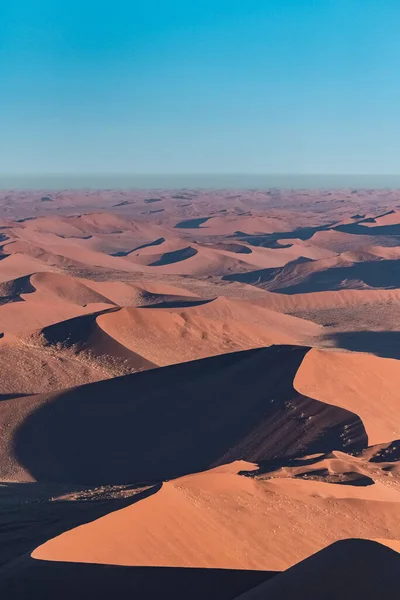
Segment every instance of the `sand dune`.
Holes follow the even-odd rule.
[[[104,295],[97,292],[84,282],[66,275],[53,273],[36,273],[31,276],[30,281],[31,285],[35,288],[36,292],[34,297],[36,301],[40,298],[44,300],[52,298],[61,300],[82,306],[93,303],[102,303],[107,304],[111,303],[110,299]]]
[[[60,535],[34,550],[32,558],[50,561],[149,566],[255,569],[274,571],[284,570],[336,540],[349,536],[374,536],[386,530],[389,522],[392,536],[399,536],[400,528],[395,521],[400,499],[400,490],[391,490],[379,483],[366,487],[287,478],[260,478],[255,473],[257,466],[240,461],[201,473],[193,474],[164,483],[160,489],[140,502]],[[353,509],[353,520],[346,519],[349,503]],[[376,506],[380,506],[379,514],[372,515]],[[337,525],[332,529],[325,526],[333,522]],[[361,523],[366,518],[370,519],[367,525]]]
[[[98,325],[99,315],[109,314],[110,309],[107,310],[77,317],[48,326],[42,329],[39,334],[43,343],[51,347],[71,348],[77,353],[88,353],[95,367],[97,358],[103,359],[100,365],[106,368],[108,361],[111,370],[119,365],[128,372],[153,368],[155,364],[133,352],[110,336]]]
[[[263,268],[280,267],[302,256],[316,260],[334,255],[330,251],[317,248],[305,243],[297,243],[297,240],[293,240],[294,243],[290,243],[285,245],[272,248],[257,247],[253,247],[237,244],[232,243],[233,249],[237,246],[250,249],[249,253],[230,251],[229,248],[232,245],[224,244],[214,249],[221,255],[232,257],[236,254],[242,262],[246,263],[255,267]]]
[[[28,256],[17,253],[9,256],[5,256],[0,262],[0,282],[4,282],[31,274],[31,273],[43,271],[52,271],[53,269],[49,266],[42,263],[42,262]]]
[[[256,234],[262,232],[272,233],[278,231],[284,231],[287,226],[282,219],[272,218],[254,215],[241,215],[233,216],[230,215],[226,216],[214,216],[206,218],[196,218],[178,222],[174,227],[187,230],[195,229],[196,234],[217,235],[234,235],[238,230],[245,231],[250,234]]]
[[[24,252],[27,256],[31,256],[40,260],[40,262],[56,267],[73,267],[77,268],[90,266],[101,267],[106,269],[130,272],[140,271],[139,266],[135,266],[130,261],[123,258],[112,256],[86,248],[83,250],[79,244],[63,243],[58,242],[57,244],[44,244],[40,247],[32,245],[24,245]],[[14,249],[18,252],[21,247],[21,242],[16,242],[5,245],[5,252],[13,253]],[[40,270],[36,268],[31,270]]]
[[[77,355],[73,352],[64,351],[51,347],[46,346],[40,338],[35,337],[22,339],[7,333],[0,340],[0,370],[2,374],[0,382],[0,400],[15,396],[43,393],[49,393],[66,388],[100,380],[114,376],[118,370],[118,364],[113,357],[110,365],[106,360],[96,361],[93,356]],[[129,368],[125,361],[121,366],[121,370]]]
[[[369,288],[400,288],[400,260],[381,259],[374,254],[365,252],[350,252],[335,257],[313,261],[301,258],[277,269],[266,269],[250,272],[225,275],[224,279],[242,282],[258,286],[270,291],[287,294],[313,293],[321,291],[338,290],[342,288],[356,289]]]
[[[85,314],[89,314],[104,309],[109,308],[111,304],[97,303],[79,306],[70,302],[62,301],[58,301],[50,304],[48,298],[35,300],[35,294],[24,295],[28,300],[21,302],[17,302],[0,305],[0,318],[1,328],[0,333],[12,333],[19,336],[29,335],[33,332],[52,324]]]
[[[151,308],[141,309],[129,308],[99,316],[97,320],[99,327],[121,344],[161,366],[233,351],[265,346],[270,344],[307,343],[320,334],[320,327],[306,321],[236,301],[219,298],[212,301],[179,308],[168,308],[168,303],[162,305],[166,308]]]
[[[344,410],[299,395],[293,388],[292,382],[307,350],[300,347],[280,346],[221,356],[108,380],[69,390],[57,395],[22,398],[0,403],[2,430],[0,458],[1,477],[14,480],[120,483],[127,481],[160,481],[234,460],[247,460],[252,462],[334,449],[354,449],[366,447],[366,437],[363,425],[357,416]]]
[[[290,295],[273,293],[267,293],[253,301],[255,304],[263,306],[279,311],[291,313],[303,311],[310,311],[321,309],[338,308],[351,306],[364,308],[367,305],[372,305],[385,302],[391,304],[400,302],[400,289],[388,290],[365,289],[359,290],[340,289],[342,290],[302,293]]]
[[[396,360],[384,359],[365,354],[337,352],[322,350],[312,349],[307,355],[297,373],[294,383],[295,388],[301,393],[328,403],[340,406],[359,415],[364,423],[368,436],[369,444],[373,445],[400,438],[400,418],[398,409],[400,401],[400,392],[398,385],[400,374],[400,362]]]
[[[10,302],[21,301],[21,294],[31,293],[35,291],[34,287],[31,283],[29,276],[23,276],[9,281],[5,281],[0,283],[0,304]]]
[[[181,301],[185,300],[189,302],[191,298],[197,300],[196,296],[188,291],[174,286],[145,282],[144,285],[114,281],[108,282],[96,282],[86,279],[73,277],[64,274],[46,273],[36,273],[31,276],[30,281],[35,290],[35,294],[30,299],[37,301],[52,298],[82,306],[92,303],[100,303],[119,306],[136,306],[157,305],[161,303]]]

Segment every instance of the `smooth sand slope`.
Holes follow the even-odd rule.
[[[392,538],[400,537],[400,528],[396,520],[400,499],[400,487],[389,488],[382,476],[369,486],[360,486],[350,482],[346,485],[288,477],[258,476],[255,465],[241,461],[198,474],[193,474],[164,483],[160,489],[140,502],[65,533],[34,550],[31,557],[42,560],[143,566],[194,567],[281,571],[321,549],[335,540],[347,537],[379,537],[389,531]]]
[[[400,362],[396,360],[379,358],[374,356],[358,353],[332,352],[334,351],[312,349],[306,356],[295,377],[294,387],[301,393],[330,404],[344,408],[359,415],[365,426],[370,445],[379,444],[400,438],[400,417],[399,413],[400,397],[400,391],[398,383],[400,379]]]
[[[162,366],[224,353],[275,344],[310,344],[321,335],[321,327],[309,322],[249,304],[223,298],[218,298],[208,302],[193,302],[192,306],[185,307],[181,302],[181,308],[174,308],[174,304],[163,303],[163,308],[126,308],[120,311],[106,313],[96,319],[98,326],[111,337],[134,352],[157,364]]]

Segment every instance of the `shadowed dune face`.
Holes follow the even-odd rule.
[[[329,226],[325,226],[307,227],[297,228],[290,231],[269,234],[257,235],[250,235],[241,231],[236,232],[236,236],[245,242],[253,246],[274,247],[277,241],[281,240],[290,239],[309,240],[313,235],[319,231],[324,231],[329,229]]]
[[[197,249],[190,247],[188,247],[181,250],[174,251],[163,254],[160,258],[149,265],[154,267],[167,265],[189,259],[197,254]]]
[[[326,339],[338,347],[357,352],[368,352],[384,358],[389,358],[400,359],[400,331],[348,331],[340,332],[340,331],[328,335]]]
[[[156,365],[155,364],[138,354],[132,351],[109,335],[98,325],[97,321],[99,316],[118,309],[107,309],[107,310],[75,318],[44,328],[41,332],[41,338],[47,345],[65,348],[72,348],[77,352],[90,352],[90,356],[94,358],[98,357],[110,360],[116,365],[123,364],[127,370],[137,371],[152,368]]]
[[[114,256],[120,257],[123,256],[127,256],[132,253],[147,248],[155,246],[159,246],[165,242],[165,238],[162,237],[150,242],[142,244],[131,250],[125,251],[119,251],[112,254]]]
[[[373,257],[374,260],[341,266],[340,264],[324,268],[320,261],[304,268],[298,265],[309,262],[306,258],[301,261],[295,261],[279,269],[266,269],[229,275],[225,275],[224,280],[237,281],[254,285],[258,285],[268,290],[284,294],[297,294],[337,290],[346,287],[359,288],[366,287],[387,289],[400,287],[400,260],[379,260]]]
[[[45,543],[48,539],[61,534],[67,529],[78,527],[82,524],[101,517],[111,512],[128,507],[158,491],[160,486],[143,487],[129,486],[118,492],[105,486],[95,489],[84,486],[2,482],[0,486],[0,502],[1,506],[0,525],[2,543],[0,547],[0,572],[6,565],[11,564],[20,557],[29,555],[38,545]],[[4,577],[0,576],[0,589],[3,593]]]
[[[322,598],[330,600],[361,598],[365,600],[374,600],[380,597],[393,598],[397,596],[400,579],[399,571],[400,563],[400,555],[384,545],[368,540],[349,539],[335,543],[267,582],[240,596],[237,600],[276,600],[295,598],[301,600],[307,600],[311,598]]]
[[[5,281],[0,284],[0,304],[5,304],[11,302],[17,302],[22,301],[21,294],[28,294],[34,292],[36,288],[32,285],[30,276],[25,276],[9,281]]]
[[[108,600],[112,596],[129,594],[148,600],[158,600],[168,594],[176,600],[234,600],[237,596],[275,576],[274,572],[242,570],[163,567],[130,567],[114,565],[67,563],[27,559],[23,571],[23,580],[17,578],[11,572],[3,577],[1,588],[8,597],[18,600],[26,599],[26,593],[38,594],[41,600],[68,600],[72,598],[79,600],[86,600],[92,596],[95,589],[97,600]]]
[[[182,221],[176,224],[175,227],[179,229],[196,229],[200,227],[209,220],[209,216],[205,218],[198,218]]]
[[[25,399],[15,429],[13,444],[16,460],[34,480],[51,482],[118,483],[129,481],[164,480],[234,460],[242,459],[254,462],[286,456],[340,449],[356,450],[367,446],[367,438],[361,421],[356,415],[300,395],[293,389],[293,379],[308,349],[292,347],[272,347],[264,349],[233,354],[106,381],[65,392],[53,397]],[[3,402],[0,409],[10,409]]]

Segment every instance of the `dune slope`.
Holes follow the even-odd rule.
[[[362,449],[367,443],[364,427],[359,417],[345,410],[324,404],[297,393],[293,387],[294,377],[308,349],[300,347],[281,346],[230,354],[108,380],[69,390],[59,394],[15,399],[0,403],[2,430],[0,460],[3,478],[40,481],[120,483],[128,481],[159,481],[240,459],[256,462],[334,449]]]

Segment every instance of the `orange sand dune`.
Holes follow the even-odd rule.
[[[129,349],[107,334],[98,324],[98,312],[80,316],[48,326],[40,331],[40,336],[44,343],[49,346],[63,349],[72,348],[75,353],[88,353],[92,363],[96,366],[96,359],[103,359],[100,364],[106,371],[108,363],[116,366],[120,365],[126,372],[139,371],[146,369],[153,368],[155,364]],[[99,314],[107,314],[114,310],[109,308]]]
[[[306,321],[242,302],[220,298],[186,308],[147,308],[143,309],[129,308],[99,316],[97,320],[99,327],[121,344],[161,366],[238,350],[242,350],[274,344],[296,343],[301,344],[309,343],[322,332],[319,326]]]
[[[250,234],[265,233],[272,233],[282,231],[286,231],[288,227],[284,220],[280,219],[254,215],[250,216],[233,216],[229,215],[225,216],[212,216],[207,220],[194,228],[195,222],[199,219],[194,219],[192,224],[189,219],[185,228],[182,222],[179,223],[179,229],[186,232],[191,231],[197,235],[232,235],[237,231],[242,231]]]
[[[364,354],[312,349],[305,358],[296,375],[294,383],[296,390],[308,396],[344,408],[359,415],[365,425],[370,445],[378,444],[400,438],[400,416],[399,412],[400,390],[398,383],[400,378],[400,362],[396,360],[379,358],[368,354]]]
[[[383,214],[376,216],[371,216],[371,221],[366,220],[365,222],[361,222],[363,226],[370,227],[384,226],[391,225],[400,225],[400,212],[392,209],[387,211]]]
[[[112,255],[93,249],[82,239],[69,238],[63,239],[53,234],[34,232],[33,237],[30,233],[28,242],[19,240],[8,242],[4,247],[5,252],[11,254],[22,252],[27,256],[37,259],[44,264],[62,268],[69,267],[82,268],[86,266],[131,273],[141,272],[161,275],[170,274],[182,274],[199,276],[210,275],[222,275],[232,272],[250,270],[253,266],[239,259],[240,255],[234,254],[225,256],[217,251],[194,244],[187,246],[180,243],[172,243],[167,246],[177,249],[160,253],[161,247],[153,247],[153,253],[149,251],[144,254],[133,252],[123,256]]]
[[[231,272],[251,270],[251,266],[246,262],[241,259],[241,255],[233,253],[225,255],[218,251],[195,244],[192,244],[179,250],[168,252],[164,254],[156,254],[152,256],[146,255],[145,265],[137,264],[135,254],[131,254],[126,257],[127,261],[132,263],[144,272],[160,275],[173,274],[189,275],[198,277],[209,276],[221,276]]]
[[[58,300],[49,304],[49,297],[35,300],[35,293],[31,294],[25,294],[25,302],[17,302],[0,305],[0,333],[8,332],[18,335],[25,335],[49,325],[85,314],[89,314],[103,309],[110,308],[110,303],[92,303],[85,306],[74,304],[70,302]]]
[[[225,275],[224,279],[251,284],[267,290],[285,294],[312,293],[322,291],[334,291],[346,288],[352,289],[375,288],[400,288],[400,263],[399,259],[383,260],[374,254],[367,252],[353,252],[344,253],[334,257],[312,261],[300,258],[279,268],[258,270],[245,273],[237,273],[230,275]]]
[[[20,229],[31,232],[35,232],[55,234],[62,237],[74,237],[79,238],[89,234],[91,235],[100,234],[112,234],[128,230],[132,232],[140,233],[144,236],[153,235],[158,229],[153,225],[135,222],[117,215],[104,212],[100,213],[92,213],[74,216],[64,217],[55,216],[41,217],[24,221]]]
[[[31,257],[17,253],[6,257],[0,260],[0,282],[4,282],[39,271],[50,271],[54,270],[49,266]]]
[[[299,240],[293,240],[294,243],[290,243],[288,247],[277,248],[251,247],[251,253],[247,254],[234,252],[220,248],[215,249],[219,254],[224,256],[240,258],[240,261],[256,267],[263,268],[278,267],[283,266],[292,261],[297,259],[301,256],[316,260],[334,255],[328,250],[320,249],[305,243],[297,243]]]
[[[400,302],[400,289],[386,290],[367,289],[359,290],[342,289],[338,290],[304,293],[289,295],[267,292],[256,300],[251,300],[256,304],[280,311],[285,312],[312,311],[320,309],[337,308],[349,306],[362,307],[367,304],[377,304],[381,302],[396,303]]]
[[[66,275],[53,273],[36,273],[31,276],[30,281],[36,290],[34,297],[35,300],[43,299],[43,301],[52,299],[53,301],[61,300],[82,306],[86,304],[98,303],[111,304],[110,299],[106,296],[92,289],[90,285],[85,285],[86,282]]]
[[[166,482],[150,496],[132,506],[113,513],[60,535],[34,550],[31,557],[41,560],[138,566],[193,567],[240,569],[284,570],[336,540],[346,537],[375,537],[390,528],[391,536],[399,538],[400,530],[396,517],[400,501],[400,488],[390,489],[379,483],[365,487],[296,479],[268,479],[237,474],[244,471],[250,474],[256,469],[255,465],[240,461],[233,464]],[[348,518],[350,505],[352,517]]]
[[[293,388],[292,381],[308,349],[299,347],[276,346],[269,348],[235,353],[98,382],[49,396],[35,396],[0,402],[0,477],[20,481],[35,480],[51,482],[118,483],[129,481],[159,481],[235,460],[257,461],[337,449],[363,449],[366,444],[365,430],[359,417],[342,409],[300,396]]]
[[[96,302],[112,304],[123,306],[140,306],[155,303],[164,302],[168,299],[183,298],[197,298],[194,294],[181,288],[167,284],[144,281],[141,285],[116,281],[97,282],[87,279],[73,277],[65,274],[47,273],[34,273],[29,280],[36,291],[32,299],[53,297],[80,305]],[[24,295],[24,299],[29,300]]]
[[[309,241],[312,244],[318,247],[330,250],[338,253],[350,250],[357,250],[369,246],[376,245],[377,242],[375,236],[361,235],[357,235],[340,231],[332,230],[327,230],[323,231],[319,231],[313,235]],[[365,233],[369,233],[367,229]]]
[[[384,259],[392,260],[400,258],[400,248],[396,246],[396,247],[373,246],[368,246],[368,252],[377,256]]]
[[[22,242],[13,242],[6,244],[4,248],[5,252],[12,254],[21,251],[29,257],[37,259],[42,263],[46,265],[48,264],[55,267],[79,267],[90,266],[101,267],[112,270],[116,270],[128,272],[135,272],[141,270],[139,265],[135,266],[128,260],[124,258],[110,256],[106,254],[92,250],[88,248],[83,249],[80,244],[76,242],[57,240],[57,243],[47,243],[39,246]],[[30,271],[46,270],[37,268]]]
[[[116,368],[115,361],[109,366],[106,361],[95,361],[93,357],[77,356],[73,352],[57,351],[53,348],[44,346],[40,339],[27,337],[22,339],[6,333],[0,340],[0,371],[2,375],[0,381],[0,400],[13,396],[42,393],[50,393],[58,390],[104,379],[115,375]]]

